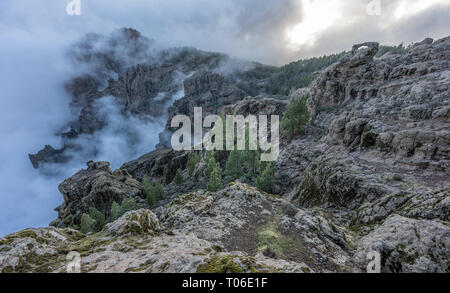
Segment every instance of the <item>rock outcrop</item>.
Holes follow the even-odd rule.
[[[69,158],[68,156],[64,154],[64,148],[59,150],[54,149],[51,145],[46,145],[45,148],[40,151],[36,154],[32,155],[30,153],[29,158],[34,168],[39,168],[40,165],[47,163],[63,163],[70,159]]]
[[[382,272],[389,273],[448,273],[449,268],[450,250],[450,228],[440,222],[425,220],[419,220],[393,215],[387,219],[383,225],[379,227],[359,241],[358,251],[354,257],[362,264],[366,263],[365,258],[370,251],[376,251],[380,253],[382,257]]]
[[[67,272],[67,257],[68,252],[77,251],[81,256],[81,272],[153,272],[190,273],[201,272],[205,273],[282,272],[302,273],[315,271],[304,262],[314,264],[315,257],[306,251],[303,244],[290,248],[290,237],[296,237],[294,230],[289,236],[283,236],[282,231],[278,231],[278,225],[285,225],[288,230],[290,223],[265,223],[263,218],[271,219],[276,214],[266,214],[258,224],[262,226],[260,234],[249,243],[249,252],[228,250],[223,246],[232,246],[233,242],[227,243],[216,238],[227,235],[238,241],[246,231],[240,229],[251,222],[249,214],[239,207],[242,199],[247,198],[250,206],[261,209],[258,205],[273,201],[272,196],[262,194],[249,187],[239,185],[226,190],[218,194],[211,194],[205,197],[202,192],[184,196],[173,202],[167,209],[181,209],[172,218],[179,217],[180,221],[175,224],[168,218],[160,222],[153,213],[147,210],[141,210],[129,212],[116,221],[107,225],[100,233],[84,235],[75,230],[54,228],[30,229],[0,239],[0,272]],[[233,223],[221,213],[216,216],[210,215],[206,216],[202,213],[192,213],[191,209],[217,212],[224,209],[224,204],[230,204],[241,212],[233,217],[237,222]],[[260,251],[273,246],[276,252],[280,251],[290,256],[266,256]],[[215,236],[212,233],[201,235],[202,227],[206,233],[208,228],[220,230],[220,225],[228,228]],[[198,206],[194,203],[201,203],[210,196],[212,204]],[[237,191],[236,197],[230,198],[224,197],[227,193]],[[340,269],[332,261],[329,270]],[[339,247],[332,247],[331,242],[325,244],[340,252]],[[198,223],[203,223],[201,227],[196,227]],[[283,200],[278,199],[280,206]],[[206,221],[209,216],[212,221]],[[338,261],[344,262],[345,258]]]
[[[65,254],[71,250],[82,253],[82,270],[86,272],[361,272],[366,270],[368,252],[380,252],[382,272],[449,272],[450,164],[450,37],[435,41],[428,39],[413,45],[403,54],[388,53],[376,58],[379,44],[372,42],[356,45],[336,63],[316,74],[310,86],[292,91],[291,102],[309,94],[308,107],[311,118],[302,135],[281,139],[281,155],[273,165],[275,182],[272,190],[276,195],[264,193],[249,185],[238,182],[230,183],[218,192],[206,192],[205,163],[204,157],[188,177],[188,161],[193,153],[160,148],[124,165],[113,173],[106,162],[88,162],[88,170],[82,170],[59,185],[65,201],[58,209],[59,217],[50,228],[24,230],[0,240],[0,272],[40,271],[61,272],[65,270]],[[169,118],[177,114],[193,115],[193,107],[203,106],[203,114],[252,114],[283,115],[289,103],[283,96],[249,95],[245,87],[230,76],[213,71],[223,56],[199,54],[192,60],[183,55],[170,55],[166,60],[182,60],[178,69],[202,68],[183,82],[184,95],[168,110]],[[143,103],[161,90],[176,92],[176,87],[164,87],[174,69],[167,65],[136,66],[116,81],[111,81],[107,90],[114,94],[135,111],[158,111]],[[84,235],[67,227],[80,225],[80,216],[94,206],[111,222],[110,209],[113,201],[119,202],[127,197],[133,197],[143,209],[129,212],[117,220],[108,224],[98,233]],[[153,206],[151,212],[144,198],[141,182],[146,174],[154,181],[165,183],[166,198]],[[171,183],[179,168],[187,181],[180,184]],[[93,88],[94,80],[78,80],[88,92]],[[225,164],[226,156],[220,153],[216,159],[221,167]],[[95,99],[95,95],[81,95],[79,99]],[[43,155],[56,151],[49,148]]]
[[[80,171],[60,184],[59,189],[64,198],[64,203],[55,210],[58,212],[58,219],[51,223],[52,226],[61,227],[75,227],[80,225],[81,217],[83,213],[89,213],[90,207],[95,208],[108,218],[110,218],[110,211],[113,202],[121,203],[124,198],[132,198],[145,207],[145,201],[141,183],[134,179],[124,170],[117,170],[112,173],[108,162],[97,162],[95,163],[91,161],[87,163],[88,169]]]

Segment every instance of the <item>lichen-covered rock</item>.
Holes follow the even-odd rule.
[[[330,158],[324,158],[323,160],[316,163],[312,163],[306,172],[304,173],[302,181],[295,196],[292,199],[302,206],[309,207],[318,206],[328,204],[336,204],[342,206],[350,205],[351,201],[353,201],[358,194],[359,184],[359,180],[356,176],[352,175],[343,163],[334,161]]]
[[[284,199],[258,191],[256,188],[240,183],[232,183],[223,190],[215,193],[200,191],[187,194],[179,197],[166,207],[159,208],[156,212],[160,216],[162,224],[173,231],[192,232],[198,237],[219,244],[227,251],[241,251],[251,255],[262,254],[277,261],[284,260],[307,264],[312,271],[348,271],[348,267],[352,262],[346,251],[352,249],[352,233],[318,213],[296,208]]]
[[[106,235],[115,236],[120,236],[130,234],[141,234],[143,235],[148,234],[150,235],[159,232],[161,228],[159,221],[155,214],[148,210],[142,209],[140,210],[127,212],[120,218],[114,222],[106,225],[103,231],[106,231]]]
[[[351,211],[356,209],[366,202],[371,202],[390,192],[392,187],[377,183],[382,175],[375,173],[369,169],[369,166],[361,164],[355,159],[350,157],[345,157],[341,158],[337,155],[333,157],[328,155],[319,157],[308,166],[303,175],[301,183],[291,194],[291,199],[297,204],[304,207],[313,207],[318,206],[345,209]]]
[[[0,273],[11,273],[15,272],[19,273],[38,272],[51,272],[59,267],[59,263],[65,259],[65,255],[60,255],[58,248],[66,243],[73,241],[77,241],[85,237],[80,232],[70,229],[60,229],[49,227],[50,228],[32,229],[28,229],[12,234],[0,239]]]
[[[241,251],[226,251],[220,242],[214,242],[202,239],[194,233],[187,231],[171,231],[161,225],[155,215],[147,210],[131,211],[107,226],[100,233],[84,235],[74,230],[55,228],[29,229],[8,236],[0,241],[0,272],[66,272],[69,261],[66,257],[71,251],[80,254],[81,272],[106,273],[132,272],[141,273],[185,273],[206,272],[210,273],[225,272],[241,273],[250,272],[292,272],[296,273],[313,272],[313,269],[303,262],[266,257],[260,253],[249,254]]]
[[[450,246],[450,228],[439,221],[422,220],[418,220],[407,218],[397,215],[392,215],[383,224],[368,235],[362,238],[358,243],[358,250],[354,257],[361,265],[361,269],[364,269],[364,264],[367,265],[366,257],[369,252],[376,251],[381,254],[382,266],[382,272],[424,273],[429,272],[449,273]]]
[[[450,189],[445,189],[443,190],[435,190],[429,191],[423,190],[412,193],[402,192],[388,195],[374,202],[363,205],[359,210],[354,221],[354,224],[369,224],[384,220],[390,215],[394,213],[410,218],[421,219],[426,219],[430,220],[437,219],[444,221],[450,221]]]

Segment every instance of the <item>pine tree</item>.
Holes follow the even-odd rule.
[[[192,177],[194,172],[197,165],[201,160],[201,155],[199,154],[194,154],[189,160],[187,164],[188,166],[188,172],[190,177]]]
[[[144,175],[143,181],[142,184],[144,192],[145,193],[147,202],[150,207],[152,207],[155,205],[156,201],[156,197],[154,193],[154,184],[148,176],[149,175]]]
[[[121,206],[121,216],[126,213],[130,211],[137,210],[140,208],[138,204],[134,199],[130,197],[127,197],[123,199]]]
[[[84,234],[90,233],[91,232],[95,232],[95,229],[96,221],[93,219],[87,214],[83,214],[81,218],[80,232]]]
[[[216,192],[222,189],[223,189],[222,172],[219,164],[217,164],[210,176],[209,184],[207,186],[208,191],[212,192]]]
[[[150,192],[152,187],[153,187],[153,183],[147,174],[145,174],[143,178],[142,185],[144,192],[147,196]]]
[[[106,224],[106,220],[104,215],[99,211],[96,209],[92,207],[91,207],[89,211],[89,215],[91,219],[95,220],[94,230],[97,232],[101,231]]]
[[[245,166],[246,170],[245,177],[246,175],[247,180],[251,181],[252,177],[253,179],[256,173],[257,173],[259,156],[259,152],[257,151],[244,151],[241,156],[242,161],[242,165]]]
[[[111,217],[112,221],[114,221],[118,219],[122,216],[127,212],[134,210],[138,210],[140,207],[136,201],[132,198],[124,198],[121,205],[120,206],[117,202],[113,202],[111,209]]]
[[[246,147],[245,151],[241,152],[241,155],[242,165],[245,166],[247,172],[246,173],[247,180],[251,181],[252,177],[253,178],[257,171],[259,158],[259,151],[257,150],[250,150],[250,133],[249,126],[247,123],[246,128],[246,138],[245,136],[246,143]]]
[[[257,188],[264,192],[271,193],[274,182],[274,179],[272,167],[270,163],[266,164],[265,168],[257,179],[256,182]]]
[[[153,187],[153,189],[154,197],[159,200],[163,200],[165,197],[164,189],[162,185],[158,182],[156,182]]]
[[[164,168],[163,174],[163,178],[162,182],[164,185],[168,185],[170,182],[169,183],[170,178],[169,180],[169,174],[168,167],[167,164]]]
[[[305,95],[300,99],[292,102],[289,106],[283,118],[281,127],[282,129],[282,134],[290,140],[296,135],[303,134],[305,125],[310,121],[310,115],[308,111],[307,104],[307,100],[309,99],[309,95]]]
[[[178,169],[175,176],[174,181],[174,182],[176,185],[180,185],[183,184],[184,180],[183,173],[181,169]]]
[[[214,151],[208,151],[206,154],[206,160],[205,158],[206,163],[205,172],[204,170],[204,174],[208,179],[216,166],[215,153]]]
[[[118,203],[114,201],[111,208],[111,217],[112,221],[115,221],[120,218],[122,214],[121,213],[121,207]]]
[[[150,208],[154,207],[156,203],[156,199],[153,193],[150,191],[151,192],[147,193],[146,198],[148,204]]]
[[[157,200],[160,200],[164,199],[164,191],[163,187],[159,182],[153,183],[151,180],[147,175],[144,175],[143,184],[143,188],[146,196],[147,202],[150,207],[154,206]]]
[[[241,155],[240,151],[234,150],[232,150],[227,160],[225,169],[225,173],[228,179],[228,180],[232,181],[238,179],[242,176],[242,170],[241,159]]]

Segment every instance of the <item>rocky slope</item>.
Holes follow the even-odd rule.
[[[281,153],[273,168],[276,181],[270,194],[259,191],[249,183],[232,182],[217,192],[206,192],[205,159],[196,166],[191,179],[181,184],[171,183],[177,169],[182,169],[186,179],[188,160],[194,155],[189,152],[176,152],[162,147],[112,172],[107,162],[89,162],[88,167],[63,182],[59,187],[65,201],[58,209],[58,219],[51,224],[56,227],[25,230],[0,239],[0,271],[5,272],[41,271],[46,272],[64,272],[66,268],[66,253],[77,250],[82,255],[82,272],[364,272],[367,266],[367,254],[372,251],[380,252],[383,272],[449,272],[450,252],[450,178],[449,174],[450,124],[450,37],[435,41],[428,39],[413,45],[403,54],[386,54],[377,58],[379,45],[375,42],[356,45],[337,62],[315,75],[309,87],[291,91],[291,103],[309,93],[308,107],[311,117],[303,135],[281,140]],[[193,106],[203,106],[207,113],[268,114],[284,115],[289,101],[282,97],[256,93],[247,98],[245,89],[231,79],[216,73],[201,70],[184,81],[185,97],[176,102],[168,111],[170,117],[181,112],[190,116]],[[70,228],[80,224],[81,218],[92,206],[100,211],[109,223],[99,232],[86,235]],[[145,174],[155,181],[169,183],[164,186],[166,197],[149,210],[141,184]],[[142,96],[153,94],[149,88],[138,86],[127,94],[128,83],[120,80],[108,88],[134,106]],[[111,203],[130,197],[135,199],[143,209],[129,212],[111,223]],[[225,159],[221,154],[218,160],[223,167]]]

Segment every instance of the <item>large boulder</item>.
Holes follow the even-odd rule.
[[[159,232],[161,230],[161,226],[158,219],[154,213],[148,210],[142,209],[140,210],[127,212],[124,215],[114,222],[107,225],[103,230],[106,231],[106,235],[116,236],[120,236],[130,234],[151,234]]]

